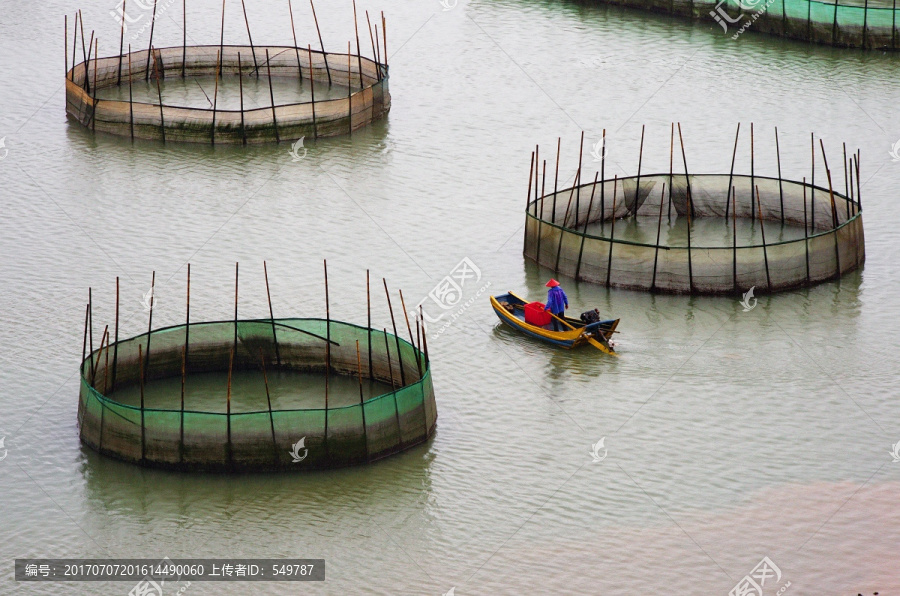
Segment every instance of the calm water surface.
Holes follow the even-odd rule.
[[[0,240],[0,458],[0,594],[127,594],[132,584],[15,584],[14,557],[325,557],[327,582],[314,584],[193,583],[185,594],[212,594],[472,594],[727,594],[765,555],[778,565],[787,594],[899,594],[900,467],[888,452],[900,439],[898,368],[900,223],[896,198],[900,167],[888,153],[900,134],[900,56],[816,47],[747,33],[734,42],[712,20],[691,24],[637,12],[533,0],[463,0],[447,11],[436,1],[360,0],[358,10],[387,13],[393,106],[389,118],[349,138],[306,140],[306,157],[294,162],[289,146],[177,146],[92,135],[65,120],[63,84],[63,16],[84,8],[85,30],[96,29],[102,55],[114,53],[119,34],[112,3],[5,2],[0,11],[0,186],[3,198]],[[373,273],[374,325],[390,326],[380,278],[435,319],[429,339],[439,415],[436,437],[427,444],[369,467],[306,475],[214,476],[144,470],[99,456],[80,444],[76,430],[77,372],[87,287],[93,287],[97,324],[112,323],[116,275],[122,279],[122,335],[147,329],[141,301],[157,271],[156,325],[179,324],[185,316],[185,263],[192,263],[191,320],[223,320],[233,316],[233,263],[241,261],[241,316],[268,317],[262,262],[266,260],[276,316],[323,316],[322,258],[328,259],[333,317],[365,324],[365,269]],[[561,280],[575,312],[593,307],[622,319],[618,360],[587,351],[565,352],[531,342],[498,324],[485,295],[513,290],[541,299],[548,273],[523,260],[521,249],[529,154],[537,143],[546,158],[562,136],[561,182],[572,183],[581,130],[591,145],[608,131],[608,175],[635,175],[642,124],[646,125],[643,172],[668,171],[669,124],[681,121],[691,172],[728,172],[736,122],[755,122],[756,173],[775,175],[774,127],[778,125],[785,176],[810,176],[809,132],[823,137],[834,170],[843,144],[861,149],[867,248],[865,269],[838,282],[770,297],[745,312],[738,299],[652,296]],[[290,43],[286,5],[247,0],[255,43]],[[316,7],[326,47],[342,48],[352,36],[352,5],[331,1]],[[188,42],[217,43],[220,5],[210,0],[188,2]],[[428,293],[466,257],[478,268],[454,309],[443,310]],[[153,45],[180,45],[180,3],[159,17]],[[247,40],[239,3],[227,3],[226,43]],[[317,41],[308,8],[293,3],[300,44]],[[146,15],[126,35],[126,43],[147,46]],[[749,171],[749,138],[742,133],[737,171]]]

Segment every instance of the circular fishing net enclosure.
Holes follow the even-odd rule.
[[[125,55],[88,60],[77,65],[66,75],[67,116],[92,130],[136,138],[183,142],[234,144],[291,141],[305,136],[314,138],[348,134],[382,117],[390,108],[387,67],[371,59],[351,54],[330,53],[286,46],[189,46],[137,51]],[[202,92],[208,96],[208,106],[181,105],[163,85],[177,81],[187,90],[191,79],[203,81]],[[264,86],[265,107],[244,106],[244,88],[251,83]],[[146,88],[148,82],[155,101],[132,101],[138,84]],[[232,98],[227,105],[223,99],[226,83]],[[295,88],[287,92],[291,80]]]
[[[759,292],[775,292],[835,279],[861,266],[865,257],[857,154],[848,163],[850,196],[835,192],[827,169],[828,187],[778,178],[728,173],[706,175],[665,173],[599,180],[539,196],[538,188],[544,188],[533,166],[524,238],[524,256],[561,275],[613,287],[661,292],[700,294],[729,294],[755,288]]]
[[[898,8],[895,0],[747,0],[599,0],[603,3],[620,5],[701,20],[708,23],[715,23],[715,31],[735,38],[748,30],[833,46],[887,50],[897,50],[900,46],[898,35]]]

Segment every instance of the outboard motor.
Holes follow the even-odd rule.
[[[595,323],[600,321],[600,314],[598,309],[594,309],[582,313],[580,316],[581,321],[587,324]]]

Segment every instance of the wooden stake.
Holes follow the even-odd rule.
[[[147,339],[146,356],[147,361],[145,368],[149,374],[150,362],[150,346],[152,331],[152,326],[153,310],[155,303],[155,271],[153,271],[151,285],[150,298]]]
[[[809,232],[807,223],[807,208],[806,199],[807,201],[806,190],[807,188],[805,176],[803,179],[803,203],[804,225],[804,239],[806,258],[806,271],[807,285],[811,284],[809,253],[808,234]]]
[[[264,262],[264,273],[267,297],[270,314],[270,320],[272,325],[273,339],[276,355],[276,363],[280,368],[280,354],[276,331],[276,328],[274,318],[272,302],[267,272],[267,265],[265,260]]]
[[[393,332],[395,338],[398,355],[401,381],[401,387],[405,387],[406,385],[403,363],[402,351],[400,345],[400,341],[393,312],[392,305],[385,278],[383,278],[383,282],[392,322]]]
[[[297,38],[292,9],[292,5],[291,0],[289,0],[289,10],[291,26],[295,49],[296,56],[298,67],[298,77],[302,85],[302,70],[300,60],[298,43]]]
[[[849,196],[849,186],[848,169],[848,165],[846,147],[846,143],[843,143],[843,155],[844,171],[845,193],[844,195],[845,199]],[[850,202],[845,200],[846,208],[846,214],[848,221],[851,216]]]
[[[362,375],[361,360],[359,344],[359,340],[356,340],[357,365],[358,371],[358,378],[360,402],[364,435],[364,440],[366,457],[366,461],[369,462],[369,453],[367,437],[367,428],[364,403],[365,401],[363,391]]]
[[[536,254],[539,257],[534,260],[539,260],[541,250],[542,236],[542,228],[544,213],[544,204],[546,177],[546,160],[543,160],[543,173],[541,186],[540,207],[540,215],[537,214],[537,203],[535,206],[535,213],[537,221],[537,243]]]
[[[146,80],[149,80],[149,69],[150,53],[152,53],[153,43],[152,45],[155,26],[157,8],[158,0],[153,0],[153,10],[151,20],[151,25],[150,36],[148,44],[148,53],[148,57],[146,67]]]
[[[390,356],[390,349],[388,339],[388,335],[386,329],[383,329],[385,342],[386,351],[388,362],[388,368],[390,377],[390,381],[392,389],[396,389],[393,373],[392,364]]]
[[[115,342],[113,362],[113,376],[112,385],[113,389],[115,391],[117,375],[117,359],[119,335],[119,323],[120,297],[119,278],[117,275],[116,280],[116,295],[115,318]]]
[[[129,102],[130,124],[130,132],[132,143],[134,140],[134,115],[133,104],[132,81],[131,45],[129,44],[128,62],[129,76]]]
[[[372,354],[372,327],[371,306],[370,283],[370,273],[367,268],[366,277],[367,307],[367,331],[368,359],[369,379],[374,381]]]
[[[94,32],[92,30],[90,40],[87,47],[87,56],[85,60],[85,66],[84,70],[85,76],[85,89],[88,94],[93,94],[93,91],[91,87],[90,74],[90,69],[89,71],[90,64],[91,50],[94,46]]]
[[[771,293],[772,289],[767,254],[767,246],[765,238],[765,234],[764,225],[761,208],[761,203],[759,195],[759,189],[756,185],[757,205],[756,204],[759,218],[761,234],[763,245],[764,255],[764,259],[766,274],[768,291]]]
[[[780,156],[780,151],[777,126],[775,129],[776,148],[778,170],[780,201],[781,219],[782,226],[785,222],[784,203],[783,183]]]
[[[117,86],[121,84],[121,75],[123,60],[124,39],[124,35],[126,15],[126,0],[123,0],[122,5],[122,18],[120,30],[120,45],[117,80]]]
[[[234,315],[234,335],[232,352],[236,351],[238,339],[238,299],[239,277],[239,263],[236,262],[235,271],[235,292]]]
[[[600,215],[601,228],[602,230],[602,225],[605,220],[605,169],[606,147],[606,130],[604,127],[602,134],[602,143],[601,166],[600,178],[601,186],[601,206]]]
[[[233,450],[231,434],[231,400],[232,382],[234,358],[234,347],[230,351],[230,355],[227,382],[226,405],[227,438],[226,449],[226,453],[227,465],[230,470],[233,466]]]
[[[348,51],[347,55],[348,63],[348,129],[348,134],[352,134],[353,129],[352,116],[352,95],[351,66],[351,44],[348,40]]]
[[[401,307],[403,311],[405,320],[410,338],[410,343],[415,347],[416,343],[415,338],[412,333],[412,329],[409,320],[408,316],[408,312],[405,306],[405,301],[402,292],[402,290],[398,290],[401,301]],[[416,359],[416,363],[420,378],[422,374],[422,368],[418,352],[417,351],[415,355]]]
[[[314,82],[312,66],[312,60],[311,45],[308,45],[309,67],[310,72],[309,75],[310,80],[311,102],[314,138],[317,139],[317,129],[316,120],[314,86]],[[326,69],[327,67],[327,59],[326,61]]]
[[[657,237],[656,241],[654,261],[652,278],[650,290],[651,292],[655,292],[655,284],[657,273],[658,256],[659,252],[661,235],[661,224],[664,198],[665,198],[666,183],[664,183],[661,192],[659,211]]]
[[[355,0],[352,1],[353,7],[354,21],[354,25],[356,40],[356,44],[358,64],[360,90],[364,87],[362,68],[361,56],[360,41],[358,29],[358,25],[357,12]],[[348,72],[348,83],[349,81],[349,70]]]
[[[242,67],[241,54],[239,51],[237,55],[239,68],[239,90],[240,102],[241,124],[241,130],[242,144],[246,145],[247,143],[245,126],[244,103],[243,96],[242,73]]]
[[[533,174],[535,167],[535,154],[532,150],[529,175],[528,188],[526,198],[526,215],[530,214],[530,209],[532,185],[534,178]],[[527,239],[527,226],[525,232],[523,239],[523,251],[527,251],[528,246]],[[535,255],[535,260],[539,262],[540,257],[539,253]]]
[[[217,97],[219,77],[221,69],[222,59],[221,49],[217,54],[217,65],[216,69],[214,93],[213,104],[213,110],[211,132],[211,144],[214,145],[215,143],[216,116],[217,104]],[[223,11],[224,9],[224,1],[223,3]],[[224,20],[224,13],[223,15],[223,22]]]
[[[163,143],[166,143],[165,124],[163,109],[163,105],[161,93],[159,65],[155,53],[154,56],[154,67],[156,82],[158,92],[159,106],[161,125],[160,130]],[[152,45],[150,51],[152,54],[153,50]],[[161,52],[160,54],[160,61],[161,59]]]
[[[144,387],[144,363],[141,343],[138,344],[139,356],[139,371],[140,377],[139,381],[140,401],[141,423],[141,464],[145,461],[146,446],[145,425],[145,410]]]
[[[326,339],[327,337],[326,348],[325,387],[325,396],[326,412],[328,407],[328,397],[330,366],[330,348],[331,344],[330,325],[330,306],[328,280],[327,269],[327,260],[323,260],[325,287],[326,317]],[[326,435],[327,433],[327,411],[326,413]]]
[[[730,173],[729,175],[728,190],[727,194],[731,193],[733,186],[733,177],[736,158],[740,128],[740,123],[738,123],[736,133],[732,158]],[[725,222],[727,226],[727,220],[729,213],[729,208],[732,202],[728,196],[726,199]],[[776,144],[777,142],[777,128],[776,130]],[[671,175],[671,164],[670,166],[670,177]],[[670,165],[671,163],[671,156],[670,158]]]
[[[179,453],[179,462],[184,462],[184,424],[185,402],[186,372],[186,348],[184,345],[181,351],[182,358],[181,365],[180,410],[180,430]]]
[[[611,218],[611,231],[609,241],[609,248],[608,263],[606,281],[606,286],[609,287],[611,278],[611,266],[613,253],[614,235],[614,229],[616,217],[617,186],[617,173],[614,177],[613,202]]]
[[[577,263],[576,265],[575,276],[577,282],[579,279],[580,269],[587,230],[590,220],[590,215],[591,211],[598,179],[599,173],[595,173],[595,178],[593,184],[589,202],[589,205],[583,228],[581,241]]]
[[[582,130],[579,148],[579,165],[576,177],[576,205],[574,227],[577,231],[578,225],[578,221],[580,213],[580,197],[581,175],[583,164],[584,131]]]
[[[560,236],[558,244],[556,259],[554,267],[554,271],[558,272],[561,253],[561,245],[566,232],[567,223],[571,205],[574,197],[576,187],[574,185],[571,190],[560,232]],[[576,182],[580,174],[580,168],[576,173]]]
[[[642,157],[645,129],[645,125],[642,125],[642,130],[639,154],[639,162],[637,172],[636,185],[633,210],[634,208],[634,218],[637,218],[639,192],[642,162]]]
[[[831,176],[827,161],[827,157],[825,152],[823,140],[820,138],[820,145],[823,157],[824,166],[826,170],[826,174],[829,186],[829,191],[833,223],[833,229],[838,228],[838,220]]]
[[[189,342],[190,338],[189,334],[190,330],[190,264],[188,262],[187,267],[186,303],[186,313],[185,336],[185,365],[186,367],[189,354]]]
[[[373,58],[376,63],[376,78],[379,82],[381,79],[380,65],[379,65],[377,48],[373,33],[372,27],[368,11],[365,11],[367,22],[367,24],[370,36],[370,40],[372,47],[373,54]]]
[[[671,220],[672,200],[673,186],[673,162],[674,140],[674,121],[670,127],[670,156],[669,179],[669,197],[667,219],[669,223]]]
[[[94,353],[93,344],[94,346],[93,337],[93,330],[92,307],[92,288],[89,287],[89,299],[88,303],[89,323],[89,342],[91,361],[91,372],[92,382],[95,372],[96,363],[93,355]]]
[[[384,53],[384,63],[385,67],[388,67],[388,60],[387,41],[386,20],[384,16],[384,12],[381,10],[382,26],[382,33]]]
[[[264,382],[267,399],[267,405],[270,422],[271,433],[273,445],[273,452],[275,465],[277,466],[280,459],[275,432],[274,419],[271,400],[264,355],[262,350],[260,347],[260,353],[262,368]]]
[[[86,377],[84,369],[87,356],[86,352],[87,348],[88,329],[88,325],[90,312],[90,306],[88,303],[85,310],[85,319],[84,330],[83,343],[82,358],[80,368],[81,375],[83,380],[86,380]]]
[[[681,128],[679,122],[677,124],[679,135],[683,160],[685,171],[685,177],[687,184],[687,190],[689,213],[689,217],[693,215],[693,208],[692,203],[690,199],[691,195],[691,184],[687,167],[686,160],[685,150]]]
[[[241,0],[243,14],[248,35],[249,42],[251,47],[251,51],[253,56],[254,68],[257,74],[257,79],[259,76],[259,69],[257,61],[255,55],[255,47],[253,43],[248,19],[244,0]],[[268,55],[267,60],[268,62]]]
[[[424,352],[424,356],[427,370],[430,360],[428,353],[427,341],[426,332],[426,327],[423,313],[423,309],[421,305],[419,307],[419,315],[422,322],[422,341]]]
[[[272,111],[274,131],[276,138],[276,142],[280,144],[280,139],[278,129],[275,106],[274,95],[271,76],[269,52],[267,47],[266,52],[266,61],[268,81]]]
[[[815,158],[815,154],[814,133],[811,133],[811,167],[812,171],[811,180],[811,201],[810,218],[812,231],[815,231]]]
[[[82,49],[84,69],[84,80],[82,85],[86,92],[88,90],[89,85],[87,68],[88,54],[85,47],[85,39],[83,23],[83,17],[81,14],[81,9],[78,12],[78,19],[80,27]],[[89,47],[93,45],[93,39],[92,37],[89,46]],[[74,64],[75,58],[73,53],[73,66]],[[74,70],[73,72],[73,81],[74,79]]]
[[[554,193],[551,211],[551,223],[555,223],[555,216],[557,204],[558,181],[559,167],[560,161],[561,141],[561,137],[558,137],[558,146],[556,162],[555,168],[554,189]]]
[[[91,124],[92,131],[96,130],[96,109],[99,102],[97,95],[97,84],[98,62],[98,51],[99,39],[96,39],[94,43],[94,58],[93,81],[93,88]]]
[[[733,285],[735,294],[739,291],[737,277],[737,255],[736,251],[737,249],[736,210],[736,189],[732,186],[732,217],[733,239]]]
[[[186,0],[183,0],[183,49],[182,72],[182,78],[185,78],[186,74],[186,42],[187,38],[186,29]]]
[[[219,53],[217,57],[217,76],[221,76],[221,71],[222,63],[224,59],[224,37],[225,15],[225,0],[222,0],[222,13],[220,35],[220,44]]]
[[[329,85],[329,87],[332,83],[332,80],[328,63],[327,54],[326,54],[315,10],[313,0],[310,0],[310,3],[318,36],[320,42],[320,46],[323,57],[325,64]]]
[[[755,184],[755,162],[754,139],[754,125],[752,121],[750,124],[750,134],[751,156],[751,215],[754,210],[753,207],[753,189],[756,188],[758,195],[758,189]]]
[[[75,66],[77,45],[78,37],[78,33],[79,17],[80,11],[75,12],[75,21],[73,29],[73,41],[72,52],[71,71],[71,75],[70,80],[74,83],[74,72]]]
[[[400,421],[399,406],[396,397],[396,389],[394,381],[390,352],[390,348],[386,329],[383,329],[385,342],[386,352],[388,363],[388,368],[390,372],[390,382],[394,393],[395,415],[398,427],[398,437],[401,451],[403,448],[402,429]],[[402,370],[402,358],[401,360],[401,372]]]

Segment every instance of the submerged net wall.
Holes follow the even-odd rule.
[[[391,334],[346,323],[317,319],[268,319],[196,323],[161,329],[106,346],[90,354],[82,363],[78,417],[82,441],[100,453],[143,465],[184,470],[242,471],[327,469],[374,461],[426,441],[435,430],[437,414],[427,352]],[[246,413],[214,413],[181,409],[171,410],[124,405],[109,397],[117,389],[140,384],[142,375],[146,381],[228,370],[234,345],[233,369],[263,371],[262,362],[270,373],[283,370],[324,374],[329,326],[331,374],[362,376],[392,385],[394,390],[351,406],[314,409],[268,410]],[[298,463],[292,453],[293,445],[305,437],[305,457]],[[361,365],[358,369],[357,340]]]
[[[720,294],[744,291],[754,286],[761,291],[785,290],[835,278],[858,267],[865,259],[860,200],[808,184],[761,176],[654,174],[580,185],[528,201],[524,246],[525,256],[562,275],[615,287],[677,293]],[[662,227],[664,218],[688,217],[688,231],[696,218],[722,218],[724,233],[730,220],[739,219],[776,221],[803,228],[803,237],[793,240],[741,246],[736,239],[728,246],[703,246],[702,240],[690,241],[690,231],[684,246],[661,245],[658,231],[641,241],[615,239],[615,224],[607,236],[592,235],[586,230],[591,223],[621,221],[631,217],[650,217]]]
[[[896,50],[900,45],[898,38],[898,13],[896,0],[837,0],[830,2],[815,0],[723,0],[718,2],[709,0],[591,0],[607,4],[620,5],[703,20],[712,19],[730,35],[738,34],[741,28],[790,38],[843,47]]]
[[[66,115],[90,129],[133,138],[205,143],[250,143],[271,142],[308,136],[314,138],[348,134],[384,116],[391,109],[387,65],[356,54],[329,53],[288,46],[223,46],[215,45],[160,48],[116,56],[87,60],[71,68],[66,75]],[[132,81],[215,75],[219,71],[221,76],[292,77],[301,85],[311,81],[347,86],[351,92],[347,97],[279,105],[273,98],[273,105],[260,108],[237,110],[190,107],[96,98],[96,90],[123,85],[127,88]]]

